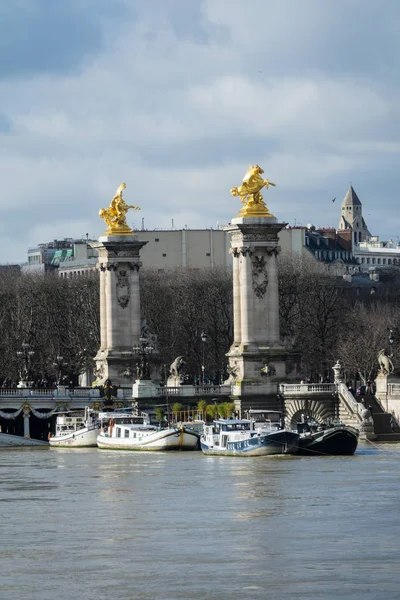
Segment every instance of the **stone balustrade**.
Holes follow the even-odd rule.
[[[280,393],[285,396],[297,396],[302,395],[306,396],[318,394],[325,395],[330,393],[334,394],[336,391],[336,385],[333,383],[311,383],[309,384],[280,384],[279,389]]]

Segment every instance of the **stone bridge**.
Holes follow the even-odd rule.
[[[329,421],[335,419],[340,419],[344,424],[355,426],[360,426],[362,419],[361,413],[363,408],[362,404],[357,402],[344,384],[341,382],[336,384],[332,383],[310,384],[281,384],[279,387],[279,392],[284,401],[286,420],[287,426],[293,427],[301,420],[303,414],[308,416],[320,423]]]

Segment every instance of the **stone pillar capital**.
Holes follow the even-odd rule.
[[[132,261],[128,263],[127,264],[130,270],[133,271],[137,271],[137,273],[142,266],[142,262],[138,260],[139,261]]]

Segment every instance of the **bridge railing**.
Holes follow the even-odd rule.
[[[280,384],[279,389],[280,393],[285,396],[294,396],[316,394],[324,394],[335,393],[336,389],[335,384],[331,383],[323,383],[319,384],[313,383],[307,384],[303,384]]]
[[[192,397],[216,395],[216,396],[227,395],[231,393],[231,385],[203,385],[199,386],[183,385],[182,386],[170,387],[169,386],[157,388],[157,396],[163,396]]]
[[[400,396],[400,383],[389,383],[387,386],[387,391],[389,396]]]
[[[356,401],[354,397],[348,389],[348,387],[343,383],[338,383],[338,393],[341,399],[347,406],[350,411],[354,414],[359,416],[362,421],[361,413],[364,408],[362,404]]]

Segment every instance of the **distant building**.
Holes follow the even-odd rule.
[[[348,230],[352,232],[352,240],[353,246],[364,241],[371,236],[362,214],[362,204],[352,186],[350,186],[341,204],[341,214],[338,231]]]
[[[136,231],[139,240],[148,242],[141,251],[143,269],[154,269],[161,271],[178,268],[190,270],[213,268],[232,268],[232,259],[229,253],[230,242],[227,232],[222,229],[182,230],[175,229],[171,230],[154,229]],[[336,234],[335,229],[318,230],[314,228],[286,226],[279,234],[279,238],[282,255],[286,254],[304,256],[312,255],[317,261],[332,265],[342,274],[348,271],[348,267],[354,267],[351,251],[351,231]],[[69,278],[85,275],[96,271],[97,251],[91,248],[89,239],[74,240],[70,238],[42,244],[28,250],[28,263],[23,266],[23,272],[36,271],[46,272],[58,270],[59,276]]]
[[[389,269],[400,265],[400,244],[394,244],[392,240],[388,241],[380,241],[378,236],[372,236],[354,247],[354,253],[355,257],[359,263],[363,272],[367,272],[372,269]]]
[[[72,255],[73,251],[74,240],[71,238],[65,238],[62,240],[55,240],[46,243],[42,243],[35,247],[28,249],[28,262],[22,265],[22,273],[33,272],[46,272],[53,271],[58,267],[58,263],[53,263],[54,256],[61,253]]]
[[[400,266],[400,244],[394,244],[392,240],[388,241],[380,241],[378,236],[372,236],[368,228],[362,215],[362,203],[351,185],[341,204],[341,216],[339,226],[338,234],[342,235],[347,232],[351,232],[351,236],[352,250],[354,257],[359,264],[362,272],[368,273],[370,269],[389,269],[395,266]]]

